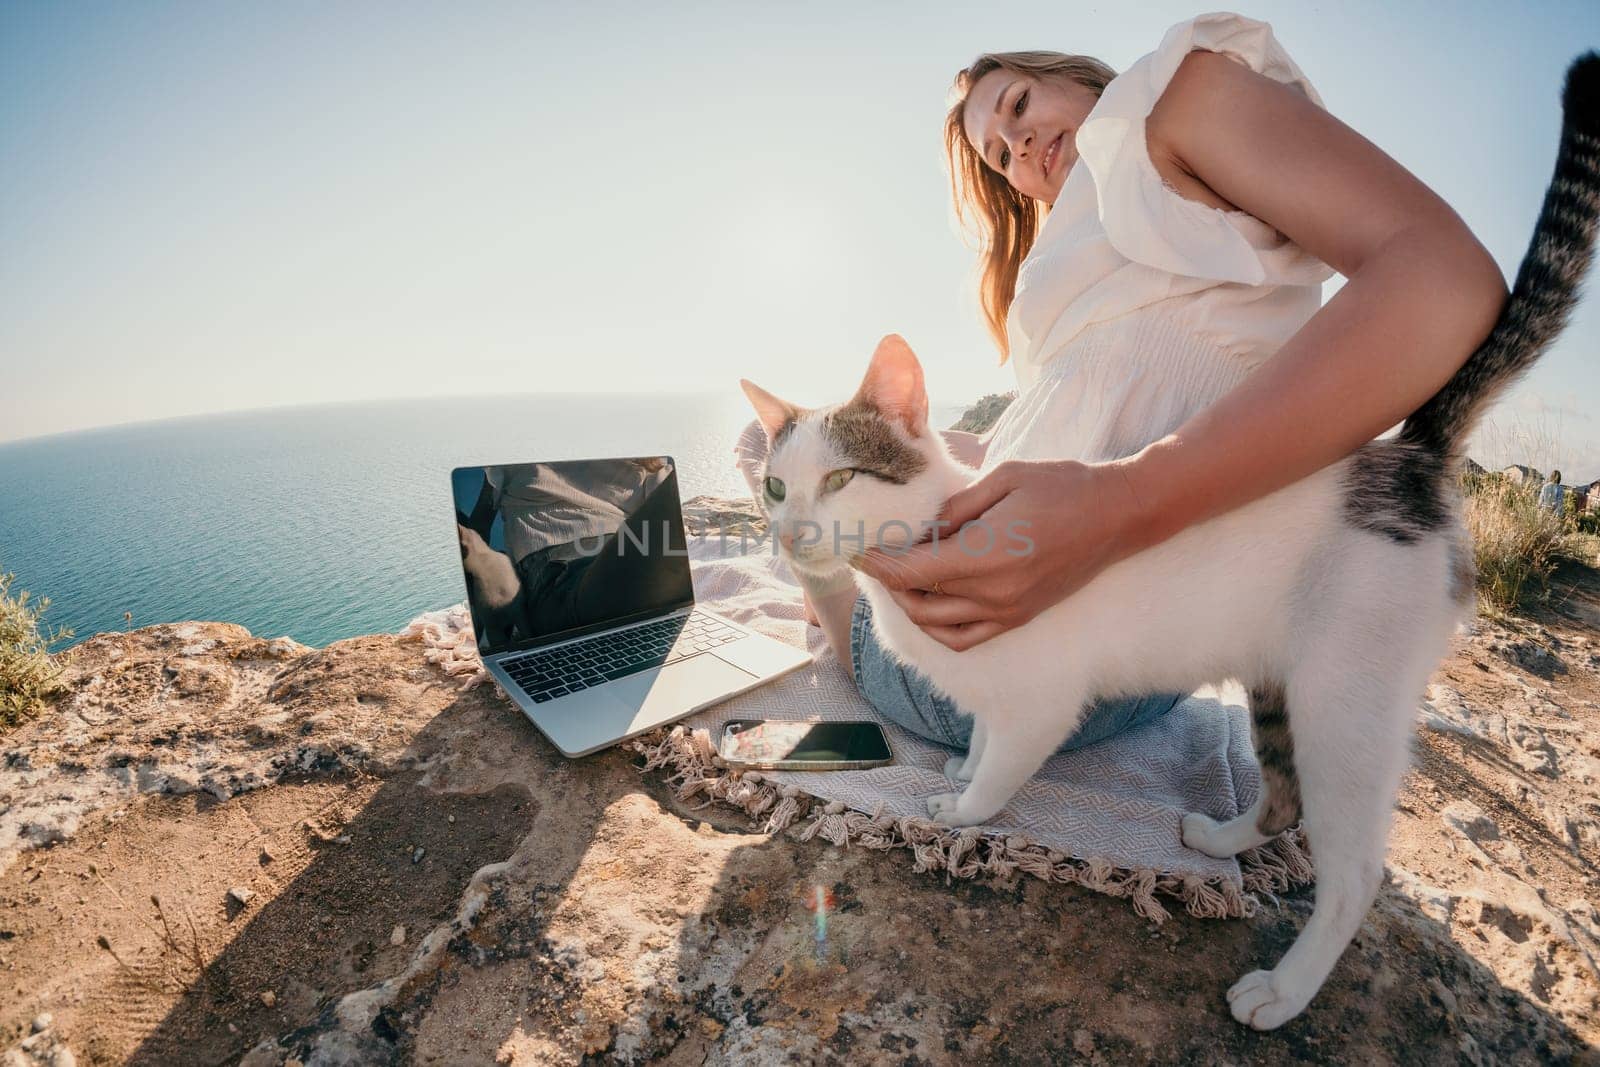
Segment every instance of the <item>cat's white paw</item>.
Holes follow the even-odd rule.
[[[1227,993],[1232,1015],[1237,1021],[1262,1031],[1274,1029],[1298,1015],[1310,1000],[1309,996],[1286,995],[1278,989],[1274,971],[1258,970],[1244,976]]]
[[[963,794],[950,793],[937,795],[928,799],[928,809],[935,822],[943,826],[960,827],[979,825],[986,822],[993,812],[975,811],[969,797],[963,804]]]
[[[959,781],[970,781],[973,773],[964,770],[969,761],[967,757],[957,756],[949,758],[944,765],[943,772],[946,777]]]
[[[1181,841],[1187,847],[1217,858],[1230,858],[1234,852],[1224,850],[1214,837],[1221,824],[1214,819],[1200,812],[1191,812],[1184,816],[1181,822]]]

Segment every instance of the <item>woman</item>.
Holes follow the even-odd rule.
[[[1539,507],[1559,515],[1562,513],[1563,493],[1561,485],[1561,474],[1560,470],[1554,470],[1541,488],[1537,502]]]
[[[1029,555],[963,555],[947,539],[886,558],[869,552],[862,568],[889,587],[912,620],[945,645],[961,651],[1026,622],[1123,558],[1307,476],[1398,423],[1437,391],[1488,334],[1507,295],[1495,262],[1446,204],[1394,161],[1322,109],[1318,95],[1262,22],[1220,13],[1180,23],[1120,78],[1093,58],[1036,52],[983,55],[958,76],[945,130],[957,207],[983,235],[980,297],[991,333],[1018,375],[1019,396],[986,440],[956,435],[955,454],[979,465],[984,475],[948,502],[943,517],[955,526],[980,518],[997,530],[1025,520],[1036,547]],[[915,678],[907,678],[878,650],[860,605],[815,605],[835,628],[839,611],[855,611],[854,670],[863,693],[889,717],[936,737],[948,717]],[[1102,705],[1082,729],[1101,736],[1172,706],[1169,696],[1134,707]],[[1320,285],[1336,270],[1349,280],[1323,307]]]

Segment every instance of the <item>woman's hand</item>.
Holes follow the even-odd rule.
[[[902,550],[874,549],[865,554],[856,566],[883,584],[913,622],[938,641],[958,652],[1027,622],[1078,589],[1107,566],[1144,547],[1130,536],[1143,522],[1139,501],[1121,463],[1091,465],[1070,461],[1007,461],[949,499],[941,513],[937,538]]]

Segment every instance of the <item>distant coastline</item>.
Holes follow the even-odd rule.
[[[286,636],[315,647],[342,638],[396,629],[421,612],[459,602],[464,594],[447,481],[452,466],[588,456],[667,454],[677,459],[682,497],[748,495],[731,462],[732,441],[753,416],[743,395],[725,394],[568,394],[425,398],[287,406],[237,413],[211,413],[57,433],[0,444],[0,571],[16,572],[16,587],[52,599],[48,622],[73,629],[79,642],[99,632],[142,626],[199,619],[237,623],[264,637]],[[955,420],[966,405],[936,405],[932,413],[941,426]]]

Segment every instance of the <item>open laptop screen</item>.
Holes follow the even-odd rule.
[[[451,473],[457,525],[471,615],[481,655],[539,645],[693,605],[693,599],[675,467],[671,457],[641,457],[458,468]]]

